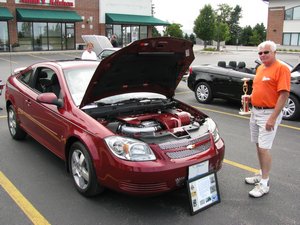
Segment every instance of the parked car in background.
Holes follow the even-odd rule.
[[[97,57],[101,60],[102,60],[108,56],[121,49],[122,48],[107,48],[103,49]]]
[[[66,167],[73,179],[76,189],[85,196],[92,196],[101,192],[106,188],[135,195],[152,195],[166,192],[184,187],[190,177],[199,167],[206,168],[208,172],[216,172],[221,168],[225,150],[225,145],[219,133],[216,123],[206,114],[174,98],[176,88],[194,58],[191,42],[181,39],[163,37],[139,40],[107,57],[101,61],[75,60],[54,61],[37,63],[19,70],[8,78],[5,94],[8,126],[12,138],[18,140],[31,136],[67,163]]]
[[[243,83],[242,78],[250,78],[248,95],[250,94],[252,89],[252,81],[255,75],[255,68],[247,68],[244,62],[237,63],[233,61],[227,64],[223,61],[219,61],[218,66],[212,65],[202,65],[190,67],[187,86],[193,91],[198,102],[205,104],[211,103],[214,98],[220,98],[230,100],[241,101],[241,95],[243,95]],[[300,116],[300,64],[293,68],[292,66],[284,62],[281,62],[287,65],[291,72],[291,90],[289,98],[283,110],[283,119],[290,120],[297,120]],[[258,59],[256,68],[261,62]]]

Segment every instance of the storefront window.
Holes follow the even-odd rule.
[[[47,27],[47,23],[33,23],[33,35],[34,33],[33,49],[36,50],[40,51],[41,50],[48,50],[48,42]]]
[[[297,46],[298,45],[298,41],[299,37],[298,33],[293,33],[291,36],[291,45],[293,46]]]
[[[61,23],[48,23],[48,34],[49,46],[49,50],[61,50],[62,48],[62,30]]]
[[[300,7],[296,7],[294,8],[293,19],[295,20],[299,20],[300,18]]]
[[[30,22],[19,22],[17,23],[18,31],[18,41],[19,46],[17,47],[19,51],[29,51],[33,50],[32,39],[33,39],[32,30],[32,23]]]
[[[0,21],[0,52],[5,51],[9,51],[9,47],[8,34],[8,26],[6,21]]]
[[[75,32],[74,23],[66,23],[65,37],[66,49],[68,50],[75,49]]]
[[[144,39],[148,37],[147,32],[147,26],[140,26],[140,39]]]
[[[123,46],[122,37],[122,30],[121,25],[113,25],[113,35],[114,33],[117,37],[117,41],[119,45],[119,46]]]
[[[291,34],[287,33],[283,35],[283,45],[288,45],[286,46],[290,45],[290,42]]]
[[[285,20],[292,20],[293,18],[293,8],[285,10]]]
[[[74,23],[52,23],[18,22],[17,24],[18,34],[18,38],[19,46],[17,51],[29,51],[36,50],[34,51],[49,50],[71,50],[75,49],[75,27]]]
[[[131,42],[138,40],[139,40],[139,27],[137,26],[132,26],[131,29]]]
[[[115,25],[107,24],[106,27],[106,35],[109,39],[113,34],[117,35],[118,42],[120,46],[125,46],[134,41],[147,38],[148,36],[147,30],[147,26],[143,26],[123,25]]]
[[[290,46],[300,46],[300,33],[284,33],[283,36],[283,45]]]

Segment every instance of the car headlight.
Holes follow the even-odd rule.
[[[134,139],[121,137],[119,136],[111,136],[104,139],[112,153],[115,155],[120,158],[125,160],[136,161],[148,161],[155,160],[156,158],[153,152],[147,144],[143,142]]]
[[[219,132],[216,124],[212,119],[208,118],[207,117],[208,130],[212,133],[214,140],[214,142],[217,142],[220,138]]]

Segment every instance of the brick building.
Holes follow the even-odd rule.
[[[117,34],[118,42],[122,45],[126,45],[132,41],[144,38],[151,37],[151,31],[153,26],[164,26],[170,24],[152,16],[152,0],[78,0],[0,0],[0,51],[36,51],[59,50],[67,50],[76,49],[83,41],[81,35],[104,35],[109,37],[113,34]]]
[[[275,43],[286,46],[300,46],[300,0],[266,0],[269,4],[268,15],[267,38],[267,40],[273,40]]]

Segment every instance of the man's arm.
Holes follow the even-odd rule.
[[[289,95],[289,91],[284,91],[284,90],[279,92],[279,96],[277,102],[275,106],[274,111],[269,118],[266,124],[266,130],[273,130],[274,128],[275,123],[278,116],[282,110],[285,105],[287,100],[288,100]]]

